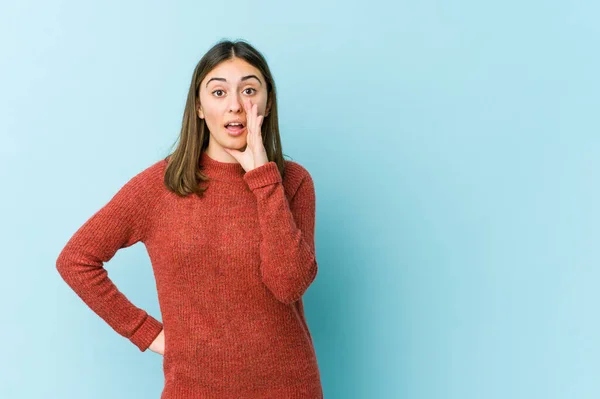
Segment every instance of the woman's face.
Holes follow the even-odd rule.
[[[206,151],[212,158],[225,162],[237,162],[234,158],[222,149],[223,147],[241,150],[245,150],[247,133],[246,124],[246,115],[243,101],[249,100],[251,104],[258,104],[258,115],[268,116],[270,105],[268,103],[266,81],[259,70],[242,59],[234,58],[218,65],[200,82],[199,95],[200,102],[197,106],[198,116],[205,121],[210,133],[209,145]],[[244,129],[240,135],[233,135],[226,129],[225,125],[232,120],[241,120],[244,125]]]

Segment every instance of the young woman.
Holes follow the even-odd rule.
[[[221,41],[210,49],[198,63],[193,74],[185,108],[177,150],[132,177],[110,200],[75,232],[58,257],[57,268],[61,276],[86,304],[117,332],[128,339],[142,351],[148,349],[163,355],[165,385],[160,399],[191,398],[258,398],[315,399],[323,397],[318,365],[311,335],[305,318],[302,297],[317,275],[314,237],[315,223],[315,191],[311,174],[298,163],[283,159],[277,119],[277,101],[274,81],[265,59],[255,48],[243,41]],[[119,250],[141,241],[146,246],[155,276],[162,323],[136,306],[121,293],[109,278],[103,265]]]

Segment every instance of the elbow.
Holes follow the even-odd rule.
[[[318,267],[317,262],[313,260],[306,274],[293,278],[284,276],[276,280],[264,280],[266,284],[277,300],[287,305],[289,305],[301,299],[315,279],[318,272]]]
[[[68,262],[65,255],[65,251],[63,250],[59,255],[56,260],[55,263],[55,267],[58,272],[62,277],[66,274],[68,267]]]
[[[55,267],[59,275],[67,284],[72,285],[73,275],[72,271],[71,264],[68,259],[65,255],[61,254],[57,259],[55,263]]]
[[[70,282],[77,273],[77,269],[78,263],[74,253],[66,247],[61,251],[55,262],[55,267],[59,274],[66,282]]]

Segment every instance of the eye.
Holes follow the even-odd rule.
[[[249,90],[251,90],[253,95],[257,90],[253,88],[247,88],[245,89],[244,90],[244,91]],[[223,90],[221,89],[217,89],[212,92],[213,96],[216,92],[223,92]],[[217,97],[222,97],[221,95],[217,95]]]

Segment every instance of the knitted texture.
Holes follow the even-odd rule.
[[[119,334],[127,338],[142,351],[146,350],[164,327],[165,342],[163,366],[165,383],[160,399],[237,398],[319,399],[323,397],[319,369],[311,335],[305,318],[302,297],[316,277],[317,265],[314,240],[315,218],[315,193],[313,181],[308,171],[296,162],[285,160],[284,180],[274,161],[246,172],[239,163],[226,163],[212,159],[204,151],[199,162],[209,179],[203,199],[193,194],[182,198],[166,188],[163,179],[168,160],[157,161],[133,177],[98,211],[75,232],[58,256],[56,266],[62,278],[88,306]],[[112,283],[104,266],[120,249],[142,241],[149,255],[155,277],[162,323],[134,304]]]

